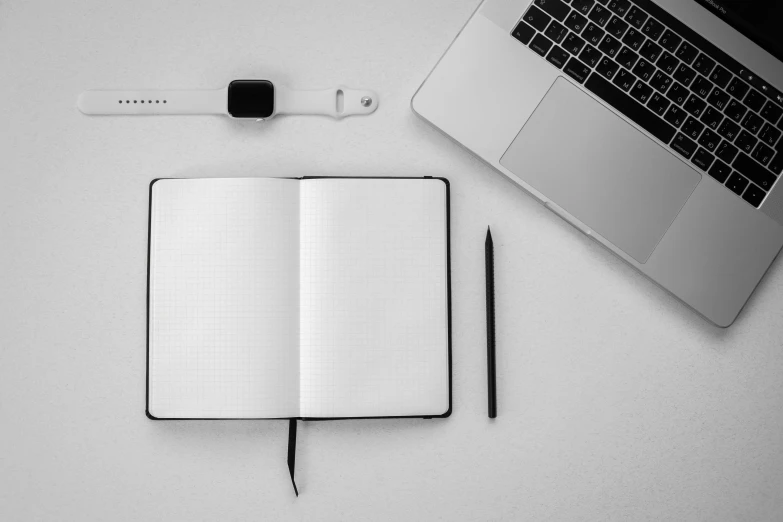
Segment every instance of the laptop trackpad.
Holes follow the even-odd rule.
[[[561,77],[555,83],[513,142],[500,161],[502,165],[587,226],[614,244],[640,263],[645,263],[701,179],[701,175],[605,107]]]

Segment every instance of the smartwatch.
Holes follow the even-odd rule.
[[[175,115],[190,114],[207,115],[211,114],[226,115],[236,118],[249,118],[262,121],[280,114],[295,114],[322,115],[340,119],[347,116],[372,114],[378,107],[378,95],[373,91],[351,89],[343,86],[322,90],[296,90],[274,85],[270,80],[234,80],[225,88],[214,90],[92,90],[83,92],[78,99],[77,106],[82,113],[90,115]]]

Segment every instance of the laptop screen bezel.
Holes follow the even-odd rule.
[[[778,48],[761,34],[747,21],[729,9],[724,7],[721,0],[692,0],[697,3],[751,40],[777,59],[783,62],[783,47]]]

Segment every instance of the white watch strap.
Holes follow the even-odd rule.
[[[137,115],[228,114],[227,102],[228,88],[213,90],[92,90],[82,92],[76,104],[82,113],[90,115]],[[293,90],[283,86],[275,86],[275,114],[298,114],[325,115],[339,119],[347,116],[372,114],[377,108],[379,101],[375,91],[351,89],[343,86],[322,90]]]
[[[78,99],[77,106],[83,114],[96,115],[193,114],[227,114],[227,88],[215,90],[142,90],[135,91],[125,90],[92,90],[83,92]]]
[[[325,115],[340,119],[347,116],[372,114],[377,108],[379,102],[377,93],[372,91],[351,89],[343,86],[322,90],[295,90],[275,85],[275,114]]]

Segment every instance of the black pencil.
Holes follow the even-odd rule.
[[[496,372],[495,349],[495,316],[494,293],[494,248],[491,233],[489,227],[488,228],[485,244],[486,286],[487,341],[487,358],[488,380],[488,414],[489,418],[497,418],[496,390]]]

